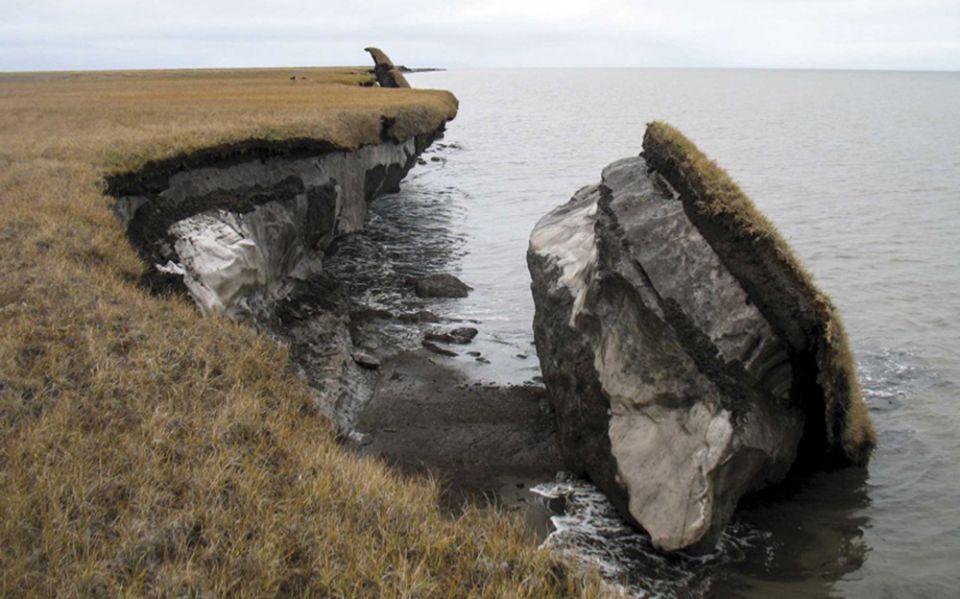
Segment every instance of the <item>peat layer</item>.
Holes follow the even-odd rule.
[[[797,459],[801,466],[819,467],[849,464],[865,465],[876,443],[875,433],[859,388],[852,353],[837,309],[831,300],[815,286],[813,280],[776,229],[755,207],[729,176],[677,130],[664,123],[650,123],[643,140],[644,156],[649,165],[666,179],[678,194],[685,212],[773,328],[791,349],[791,366],[800,373],[793,378],[800,386],[790,393],[809,415]]]

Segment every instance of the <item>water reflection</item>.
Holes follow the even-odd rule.
[[[775,592],[800,592],[810,596],[826,596],[832,592],[834,583],[862,566],[868,554],[863,533],[870,523],[865,511],[870,502],[866,486],[867,474],[863,469],[847,469],[820,473],[745,499],[734,522],[765,532],[770,558],[759,568],[749,560],[730,563],[725,571],[716,573],[717,579],[711,589],[726,595],[735,593],[747,596],[768,596]]]

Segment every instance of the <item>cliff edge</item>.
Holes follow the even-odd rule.
[[[334,197],[328,178],[318,184],[263,180],[260,192],[191,194],[231,171],[244,178],[267,163],[281,167],[301,161],[336,161],[339,154],[387,154],[395,172],[406,163],[405,151],[457,113],[457,99],[443,91],[365,87],[373,79],[366,68],[279,68],[267,69],[0,74],[0,251],[4,266],[0,297],[0,477],[5,483],[0,509],[0,596],[148,595],[351,596],[443,595],[454,587],[466,594],[546,596],[575,593],[579,583],[553,557],[531,547],[518,523],[504,515],[479,510],[456,520],[439,511],[437,484],[398,476],[378,461],[357,459],[342,448],[328,419],[319,412],[315,395],[291,365],[289,348],[255,329],[223,318],[205,318],[184,295],[150,293],[141,282],[154,267],[133,245],[106,192],[165,200],[186,210],[234,208],[243,215],[269,211],[270,202],[309,207],[308,217],[329,225]],[[386,190],[390,170],[356,157],[355,165],[371,165],[370,188]],[[339,195],[341,204],[357,208],[368,187],[363,183]],[[186,204],[177,204],[170,180],[182,181]],[[289,235],[310,245],[322,239]]]

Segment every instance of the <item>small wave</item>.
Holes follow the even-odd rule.
[[[705,555],[666,554],[657,550],[648,536],[623,520],[603,493],[592,484],[566,474],[560,474],[555,481],[535,486],[531,490],[553,509],[560,507],[561,512],[550,519],[555,529],[545,540],[542,546],[551,548],[596,567],[607,581],[630,596],[645,597],[667,597],[701,595],[710,590],[712,575],[718,567],[750,560],[760,566],[772,562],[774,553],[771,534],[736,521],[728,525],[714,551]]]
[[[934,383],[939,378],[917,355],[906,351],[883,348],[878,351],[863,353],[857,365],[858,376],[864,397],[872,411],[881,412],[896,410],[902,407],[906,398],[911,391],[917,391],[921,386]]]

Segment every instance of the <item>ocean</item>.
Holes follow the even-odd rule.
[[[715,553],[701,558],[665,557],[652,550],[643,535],[623,525],[599,494],[584,482],[561,480],[538,489],[541,494],[567,496],[567,515],[555,518],[556,531],[544,542],[599,565],[611,581],[638,595],[929,596],[955,596],[960,584],[960,228],[960,73],[758,70],[560,69],[451,70],[408,75],[414,87],[450,89],[460,100],[460,114],[396,194],[376,201],[364,239],[386,249],[378,268],[396,273],[453,272],[476,289],[467,299],[438,303],[438,313],[478,323],[476,347],[490,363],[463,356],[450,360],[481,382],[528,384],[539,375],[532,333],[533,308],[525,259],[528,235],[538,219],[581,187],[598,181],[602,167],[617,159],[638,154],[646,122],[662,119],[679,128],[734,178],[778,228],[841,311],[856,355],[860,379],[880,440],[867,472],[851,469],[818,474],[795,485],[745,500]],[[377,288],[366,299],[371,305],[401,301],[402,290]]]

